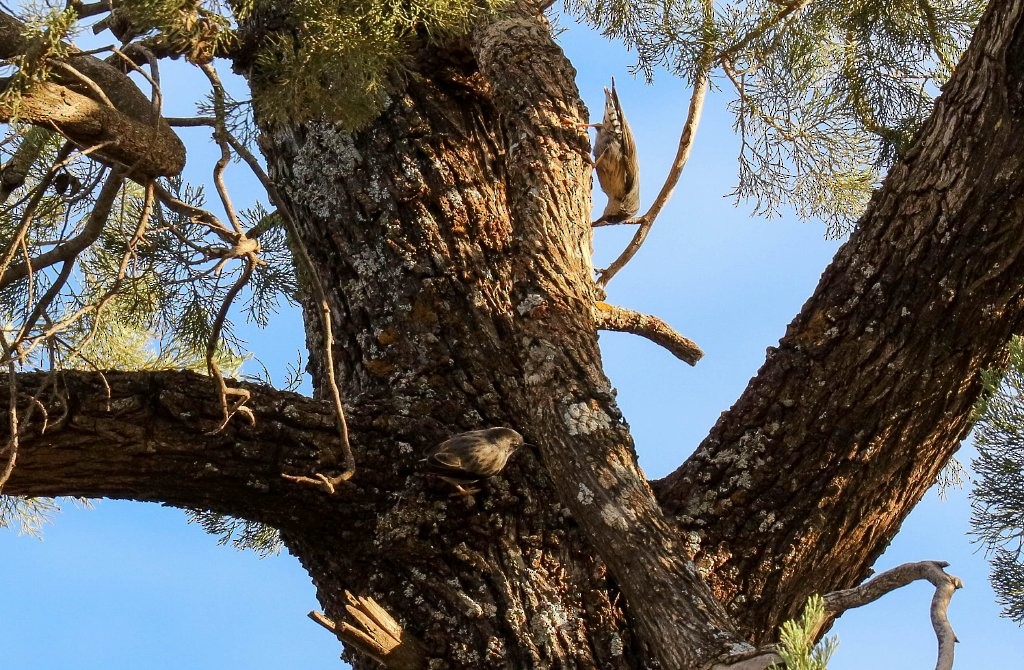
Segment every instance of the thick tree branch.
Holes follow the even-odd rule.
[[[237,384],[248,390],[256,425],[236,421],[214,436],[207,433],[222,422],[214,385],[208,377],[188,372],[92,373],[69,371],[60,373],[49,394],[39,399],[46,408],[45,416],[64,418],[46,425],[22,422],[18,462],[4,492],[12,495],[105,497],[164,502],[177,506],[205,508],[286,528],[297,520],[296,512],[321,497],[283,481],[280,474],[315,470],[335,439],[331,406],[298,395],[249,384]],[[44,373],[19,374],[18,388],[38,389]],[[0,391],[0,404],[7,407],[6,381]],[[351,497],[335,496],[339,505],[353,502]],[[18,402],[24,406],[31,398],[22,396]]]
[[[762,635],[794,616],[807,595],[858,583],[937,475],[970,427],[973,405],[982,388],[979,371],[1002,364],[1004,343],[1024,328],[1024,249],[1019,232],[1024,222],[1024,100],[1020,94],[1024,73],[1024,0],[991,3],[969,49],[913,147],[893,169],[847,244],[840,250],[815,291],[737,403],[721,419],[693,456],[678,470],[656,485],[660,498],[699,543],[695,557],[730,610]]]
[[[83,148],[99,146],[95,154],[102,159],[133,168],[132,177],[141,181],[152,177],[178,174],[185,164],[185,149],[179,138],[154,111],[151,102],[124,73],[102,60],[90,55],[74,51],[64,60],[76,74],[61,73],[58,67],[51,79],[20,94],[16,109],[9,103],[0,103],[0,121],[16,117],[22,121],[57,130]],[[0,59],[10,59],[26,52],[31,46],[23,36],[24,24],[0,9]],[[93,91],[94,87],[103,93],[99,100]]]
[[[693,366],[704,356],[703,352],[696,343],[680,334],[658,317],[644,314],[618,306],[611,305],[605,302],[596,302],[594,310],[595,326],[600,330],[605,330],[630,333],[642,336],[663,347],[679,359]]]
[[[666,523],[636,462],[628,432],[620,429],[610,417],[619,413],[606,390],[609,385],[601,370],[596,338],[581,335],[593,331],[592,307],[596,290],[579,258],[590,246],[580,247],[579,239],[588,240],[589,224],[573,210],[553,211],[552,203],[559,202],[558,179],[540,174],[566,160],[583,161],[563,143],[549,141],[546,136],[566,118],[565,101],[578,100],[569,66],[545,27],[535,18],[512,17],[490,23],[474,34],[471,48],[493,91],[493,101],[502,124],[498,135],[509,139],[508,200],[517,234],[527,241],[530,269],[518,278],[514,300],[524,318],[514,322],[515,342],[523,342],[517,353],[527,380],[523,406],[530,408],[513,423],[543,430],[546,439],[536,441],[559,496],[582,526],[591,545],[607,563],[625,595],[640,634],[664,668],[702,668],[730,647],[744,647],[689,561],[683,557],[674,529]],[[567,386],[556,371],[576,370],[579,377]],[[563,228],[553,234],[553,222]]]

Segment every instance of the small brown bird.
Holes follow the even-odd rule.
[[[517,431],[503,427],[498,427],[461,433],[429,449],[424,460],[431,472],[452,484],[464,495],[471,495],[480,489],[466,490],[461,484],[472,484],[498,474],[505,466],[510,456],[524,443],[524,439]]]
[[[634,136],[623,112],[615,87],[615,81],[612,77],[611,88],[605,88],[605,107],[602,123],[591,125],[598,130],[594,146],[595,163],[599,184],[609,199],[602,215],[595,223],[616,223],[629,219],[639,211],[639,165]]]

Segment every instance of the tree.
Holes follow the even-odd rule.
[[[587,143],[564,119],[585,119],[568,64],[536,7],[510,4],[490,13],[462,11],[438,24],[417,4],[410,23],[379,5],[370,19],[309,3],[237,6],[237,29],[204,7],[176,7],[168,14],[129,2],[107,22],[123,37],[142,36],[112,61],[150,64],[162,55],[183,55],[204,69],[214,90],[208,119],[225,154],[252,158],[228,127],[232,108],[208,59],[222,53],[248,78],[275,217],[255,215],[253,228],[214,217],[176,180],[184,157],[180,143],[143,93],[109,62],[65,48],[57,19],[29,34],[19,20],[0,12],[0,58],[21,59],[0,111],[71,139],[62,149],[27,130],[3,169],[10,209],[3,280],[22,319],[3,344],[10,368],[44,350],[89,361],[87,346],[115,338],[119,315],[178,308],[187,361],[206,356],[215,381],[183,371],[11,373],[7,494],[123,497],[209,510],[274,526],[314,579],[327,624],[354,647],[357,667],[373,667],[365,652],[388,655],[389,667],[424,667],[431,657],[445,667],[593,666],[699,668],[746,657],[801,611],[808,596],[857,585],[961,441],[982,387],[979,371],[1001,366],[1008,337],[1020,330],[1019,253],[1012,230],[1021,220],[1021,2],[993,3],[926,123],[916,128],[928,107],[863,64],[888,62],[870,46],[906,14],[770,4],[716,17],[702,5],[670,5],[673,21],[645,20],[649,6],[582,5],[592,19],[637,47],[647,64],[663,58],[695,85],[675,175],[685,162],[710,75],[720,67],[737,86],[742,127],[752,133],[740,190],[770,208],[789,192],[810,211],[843,220],[872,179],[862,138],[874,134],[878,160],[899,156],[848,241],[747,390],[690,458],[663,481],[646,482],[601,365],[595,331],[631,316],[603,302],[602,289],[628,257],[591,279]],[[269,271],[259,258],[265,228],[286,227],[298,263],[315,398],[224,381],[216,355],[228,305],[246,281]],[[420,450],[456,432],[487,425],[513,425],[534,444],[475,504],[457,500],[415,473]],[[821,73],[837,24],[850,27],[840,42],[852,54],[828,89],[843,101],[809,100],[800,109],[835,112],[824,125],[777,114],[792,93],[816,88],[796,75]],[[901,43],[923,60],[949,67],[960,22],[928,5]],[[72,178],[87,185],[83,223],[46,252],[37,247],[62,226],[46,195],[78,188]],[[403,624],[372,643],[343,628],[347,590],[356,609],[390,627],[381,608]],[[40,159],[67,160],[75,148],[114,168],[83,179]],[[675,182],[636,223],[635,251]],[[350,459],[335,428],[340,395],[354,450]],[[328,109],[352,81],[369,94]],[[232,281],[200,283],[236,262]],[[349,38],[350,60],[336,60],[340,34]],[[847,141],[845,154],[822,150],[828,138]],[[141,299],[160,294],[159,310]]]

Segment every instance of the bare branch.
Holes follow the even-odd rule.
[[[57,164],[51,167],[47,173],[31,193],[29,200],[24,209],[18,229],[14,233],[7,249],[4,250],[0,261],[0,278],[6,275],[12,261],[33,220],[33,216],[41,201],[46,190],[51,184],[56,172],[57,168],[72,150],[70,146],[66,145],[59,153]]]
[[[951,670],[954,656],[954,644],[958,641],[947,616],[948,605],[955,590],[963,587],[963,582],[957,577],[946,573],[943,569],[949,565],[946,561],[922,561],[903,564],[882,573],[857,587],[829,593],[824,596],[827,611],[837,615],[849,609],[865,605],[898,588],[920,579],[926,579],[934,585],[936,590],[931,603],[930,616],[938,642],[938,655],[936,670]]]
[[[618,306],[611,305],[605,302],[597,302],[594,308],[594,315],[596,327],[601,330],[605,330],[630,333],[644,337],[666,349],[676,357],[692,366],[704,356],[703,352],[696,343],[680,334],[658,317],[644,314]]]
[[[30,262],[12,266],[0,274],[0,288],[7,286],[14,282],[27,276],[32,269],[37,271],[63,261],[68,262],[74,259],[85,249],[98,239],[107,221],[116,198],[125,178],[125,172],[115,170],[108,178],[102,189],[83,229],[78,235],[58,246],[33,258]]]
[[[216,162],[213,169],[213,177],[216,188],[229,221],[237,235],[243,235],[243,231],[223,178],[224,171],[230,161],[231,155],[231,150],[225,136],[227,132],[225,125],[225,93],[218,75],[214,67],[208,63],[199,66],[210,82],[213,93],[213,104],[215,115],[214,138],[221,150],[221,156]]]
[[[597,281],[599,285],[604,286],[631,260],[644,242],[655,220],[669,200],[687,162],[692,150],[694,139],[701,115],[710,79],[710,65],[704,65],[695,79],[694,88],[676,154],[664,184],[654,202],[645,214],[629,223],[638,223],[639,227],[625,250],[600,275]]]

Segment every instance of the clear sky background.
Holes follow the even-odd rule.
[[[304,615],[318,607],[311,581],[294,558],[286,554],[264,559],[220,545],[198,527],[185,524],[183,512],[150,504],[102,501],[89,511],[68,506],[40,541],[0,529],[0,667],[21,670],[249,669],[338,669],[339,642]],[[685,459],[725,409],[733,403],[810,293],[841,241],[827,241],[822,223],[800,221],[790,213],[770,221],[750,216],[751,206],[725,197],[735,184],[737,145],[725,90],[710,95],[694,151],[670,206],[661,215],[639,255],[609,285],[609,302],[660,316],[705,349],[705,358],[693,369],[642,338],[610,332],[600,336],[607,369],[636,440],[642,466],[651,478],[663,476]],[[969,512],[966,490],[952,490],[943,502],[931,491],[875,566],[880,571],[911,560],[946,560],[967,585],[953,599],[949,614],[958,636],[957,668],[1006,667],[1007,659],[1024,658],[1024,630],[1001,618],[987,581],[987,562],[967,535]],[[645,206],[659,189],[674,152],[690,94],[684,83],[660,73],[652,87],[628,74],[635,58],[618,45],[564,19],[560,40],[578,71],[578,85],[596,121],[603,106],[602,88],[613,74],[639,146]],[[933,587],[918,582],[842,617],[832,632],[841,639],[831,670],[934,667],[936,642],[927,615]],[[238,329],[278,382],[304,345],[299,314],[286,308],[267,331]],[[164,69],[166,114],[189,115],[198,80],[181,77],[181,67]],[[633,232],[614,226],[597,230],[595,266],[607,265]],[[188,129],[190,175],[200,181],[209,173],[208,132]],[[237,205],[249,206],[258,192],[235,193]],[[244,189],[250,183],[237,164],[232,172]],[[597,193],[594,209],[603,210],[603,195]],[[969,447],[959,457],[969,466]]]

